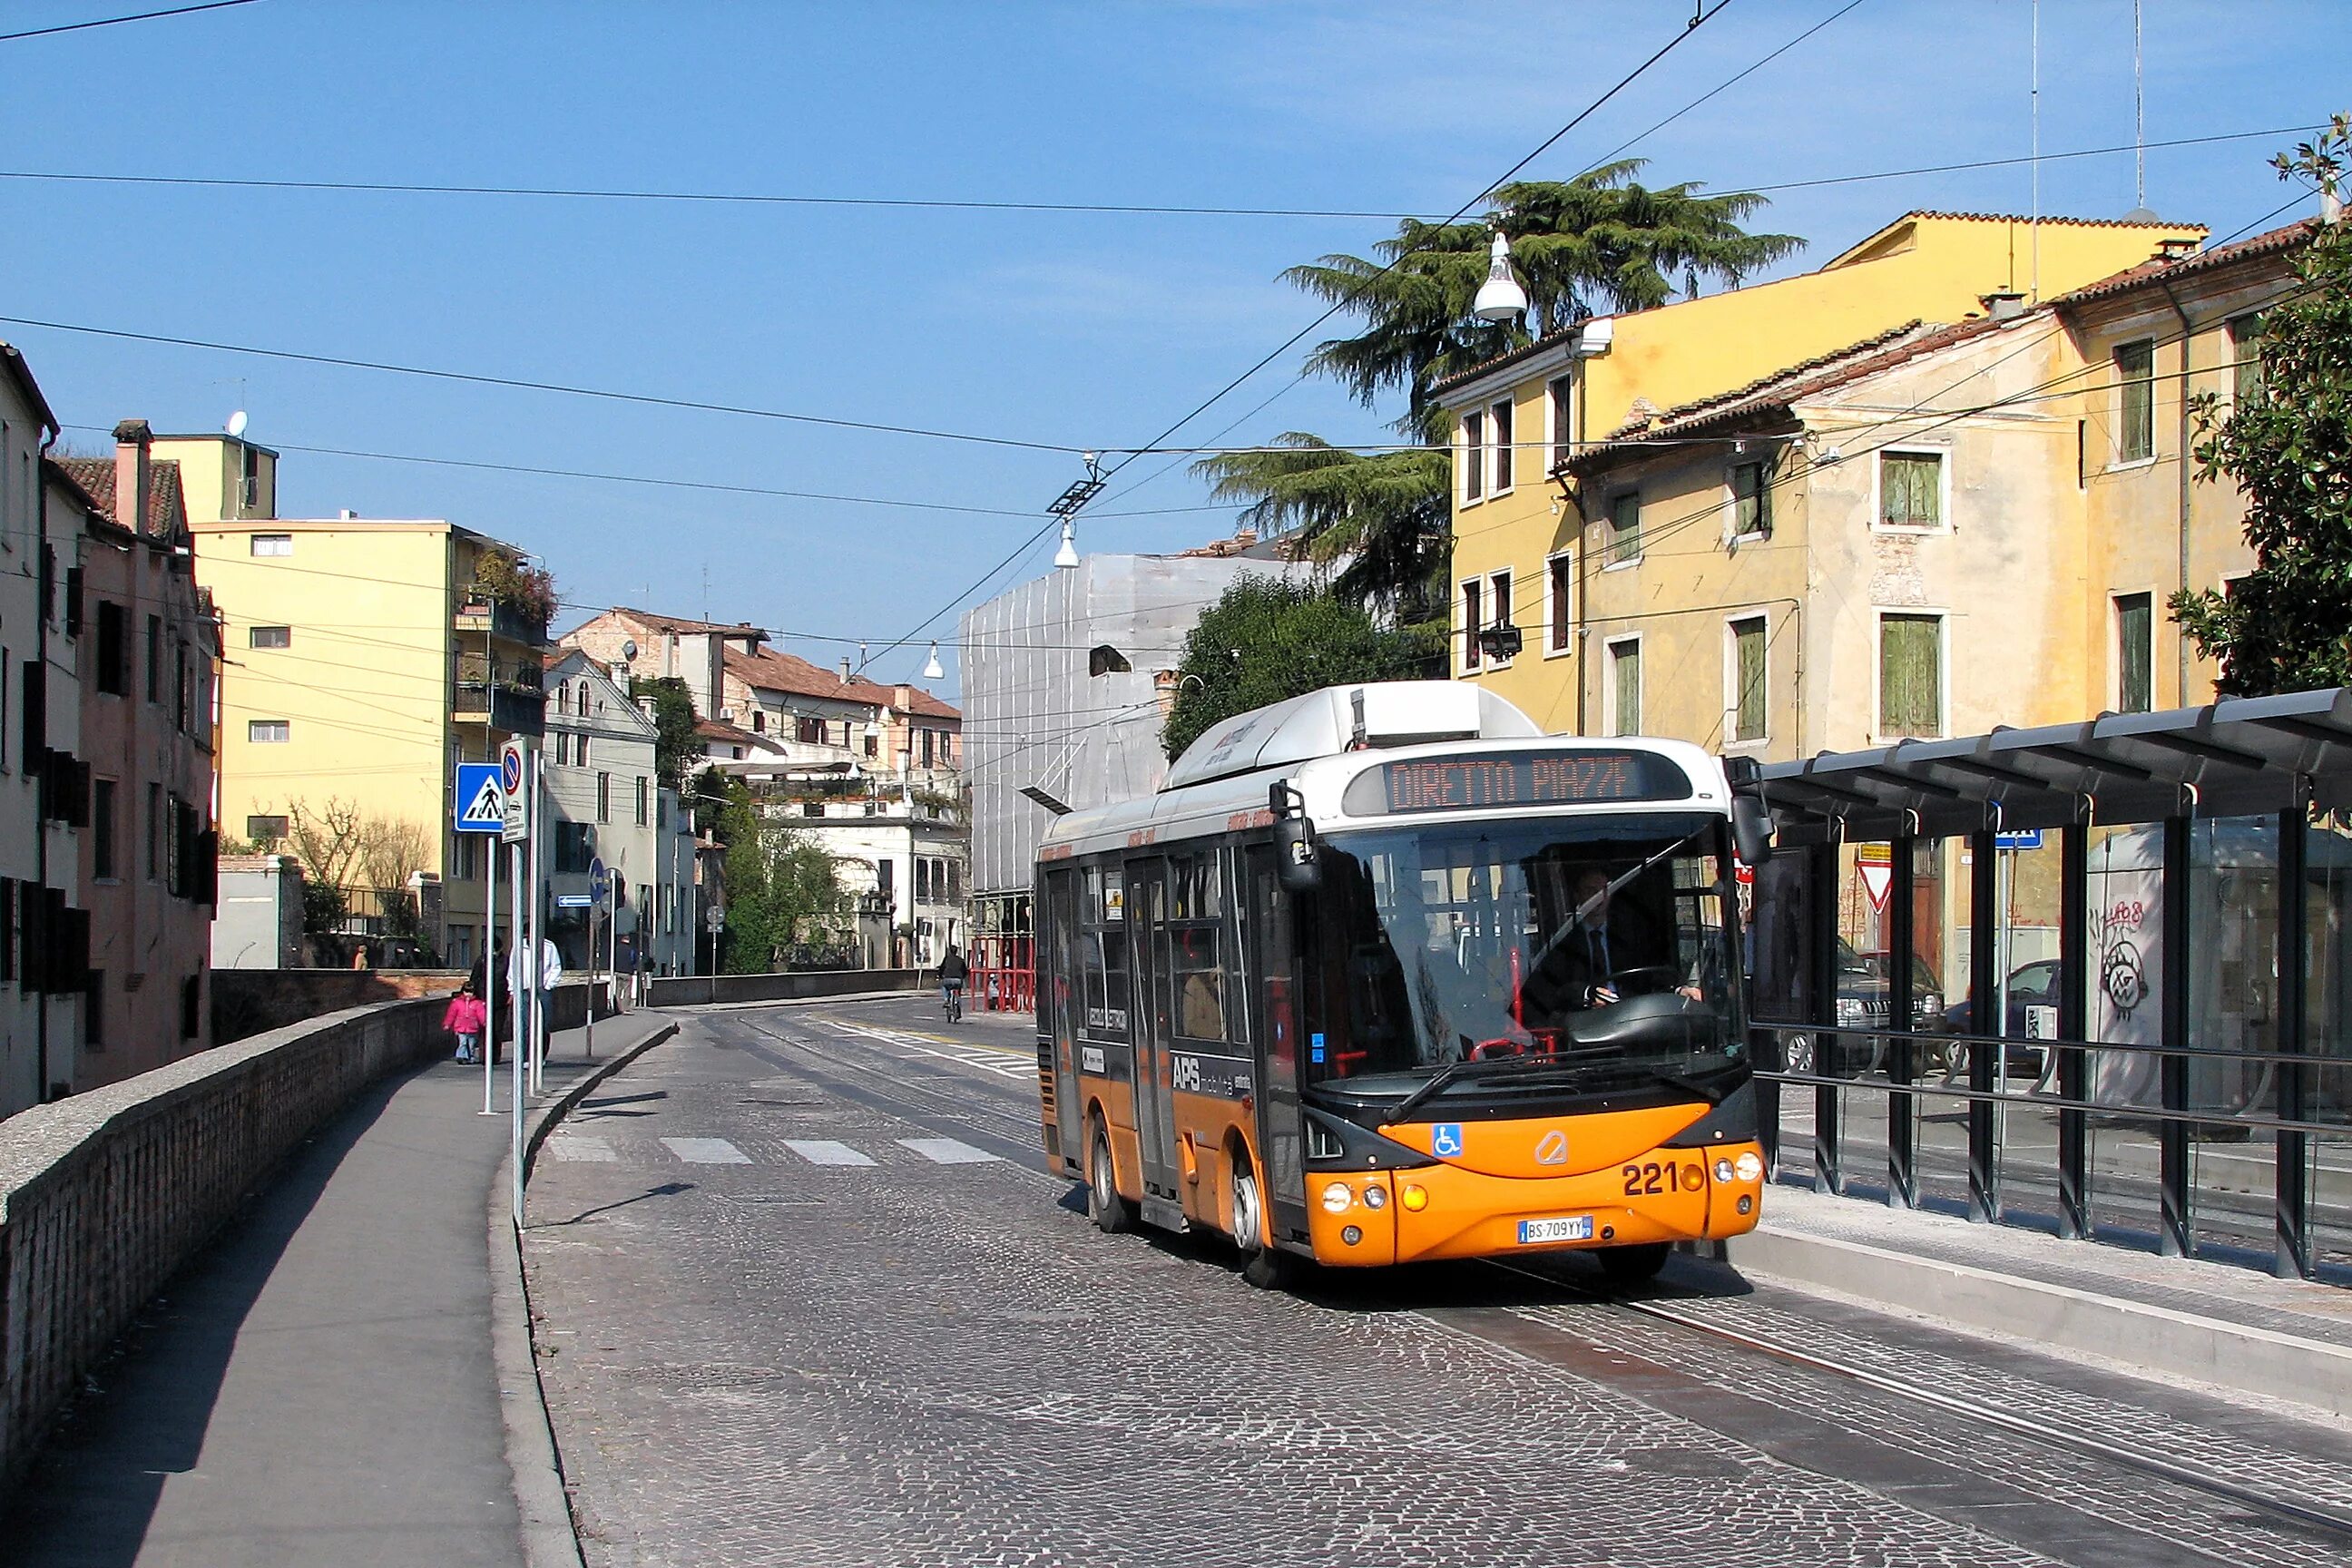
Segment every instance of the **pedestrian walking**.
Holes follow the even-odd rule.
[[[504,942],[497,942],[491,953],[477,956],[465,984],[482,1003],[487,1013],[489,986],[508,967],[508,950]],[[516,1012],[509,989],[508,1003],[500,1007],[495,1019],[495,1038],[485,1042],[494,1062],[501,1058],[499,1047],[512,1040],[516,1026]]]
[[[465,1063],[477,1062],[487,1016],[487,1005],[468,981],[454,994],[445,1014],[443,1026],[457,1037],[456,1060]]]
[[[548,1012],[552,991],[564,976],[559,952],[551,940],[541,938],[535,963],[529,962],[530,948],[516,949],[507,960],[506,979],[509,995],[516,998],[518,1009],[527,994],[534,995],[537,1009],[532,1017],[537,1037],[532,1044],[543,1058],[548,1048]]]

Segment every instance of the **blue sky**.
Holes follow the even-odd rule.
[[[269,0],[238,9],[0,44],[0,170],[994,200],[1454,211],[1680,26],[1688,0],[1516,4],[451,4]],[[1391,226],[1373,220],[1111,216],[111,186],[0,178],[0,314],[1082,447],[1139,444],[1317,315],[1276,274],[1334,249],[1363,253]],[[452,518],[545,556],[569,602],[636,604],[885,645],[941,608],[1043,521],[1042,507],[1081,472],[1074,457],[404,378],[5,325],[69,426],[213,429],[242,405],[254,439],[280,447],[282,511]],[[2025,153],[2030,5],[1867,0],[1810,40],[1638,144],[1652,178],[1732,189]],[[2145,80],[2150,141],[2308,125],[2351,103],[2340,5],[2146,0]],[[1844,0],[1738,0],[1529,171],[1565,178],[1840,8]],[[2044,0],[2042,143],[2045,153],[2129,143],[2134,130],[2130,0]],[[2025,211],[2030,174],[2021,166],[1780,192],[1756,226],[1806,237],[1812,266],[1906,208]],[[2147,205],[2229,235],[2290,197],[2263,163],[2276,138],[2148,153]],[[1229,530],[1203,497],[1181,463],[1142,458],[1112,489],[1081,526],[1084,549],[1181,549]],[[1013,518],[635,486],[317,455],[308,446],[1022,510]],[[1304,427],[1343,440],[1383,439],[1387,416],[1306,382],[1221,437],[1228,444]],[[2127,155],[2044,164],[2045,211],[2112,217],[2135,202]],[[0,0],[0,33],[148,8],[114,0]],[[1300,346],[1188,428],[1204,442],[1293,381]],[[924,657],[921,642],[873,668],[906,679]],[[1045,570],[1048,537],[999,583]],[[782,646],[830,663],[843,644],[795,639]]]

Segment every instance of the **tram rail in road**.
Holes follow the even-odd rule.
[[[2212,1468],[2095,1436],[2095,1416],[2072,1421],[2025,1414],[1797,1344],[1754,1327],[1709,1321],[1656,1297],[1605,1291],[1514,1260],[1491,1259],[1460,1267],[1486,1269],[1539,1288],[1558,1304],[1576,1304],[1633,1316],[1746,1354],[1765,1357],[1843,1381],[1948,1418],[1990,1428],[2064,1455],[2117,1468],[2171,1488],[2234,1506],[2286,1527],[2303,1541],[2352,1547],[2352,1511],[2253,1485]],[[1018,1150],[1042,1185],[1067,1189],[1069,1179],[1044,1171],[1036,1113],[1007,1108],[1009,1079],[1034,1071],[1034,1064],[1010,1047],[957,1039],[950,1048],[921,1032],[859,1020],[803,1015],[809,1024],[827,1027],[846,1050],[827,1049],[828,1040],[784,1032],[739,1014],[730,1023],[789,1050],[795,1064],[816,1068],[872,1104],[886,1103],[919,1123],[988,1124],[992,1140]],[[1549,1303],[1498,1308],[1532,1331],[1575,1342],[1577,1330],[1530,1315]],[[1406,1310],[1455,1331],[1479,1331],[1463,1312],[1416,1307]],[[891,1071],[876,1055],[924,1058],[929,1075],[919,1077]],[[987,1084],[993,1092],[971,1093],[939,1078],[940,1070],[973,1072],[972,1088]],[[999,1062],[1021,1064],[1020,1074],[999,1071]],[[2049,1384],[2062,1398],[2070,1391]]]

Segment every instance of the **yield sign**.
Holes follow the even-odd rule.
[[[1876,865],[1863,863],[1856,868],[1873,909],[1882,910],[1885,908],[1891,889],[1892,865]]]

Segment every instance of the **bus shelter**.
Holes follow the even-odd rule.
[[[1747,937],[1768,1142],[1780,1173],[1828,1191],[2053,1226],[2061,1237],[2103,1238],[2273,1268],[2279,1274],[2352,1282],[2352,691],[2333,689],[1822,756],[1759,770],[1779,850],[1754,876]]]

